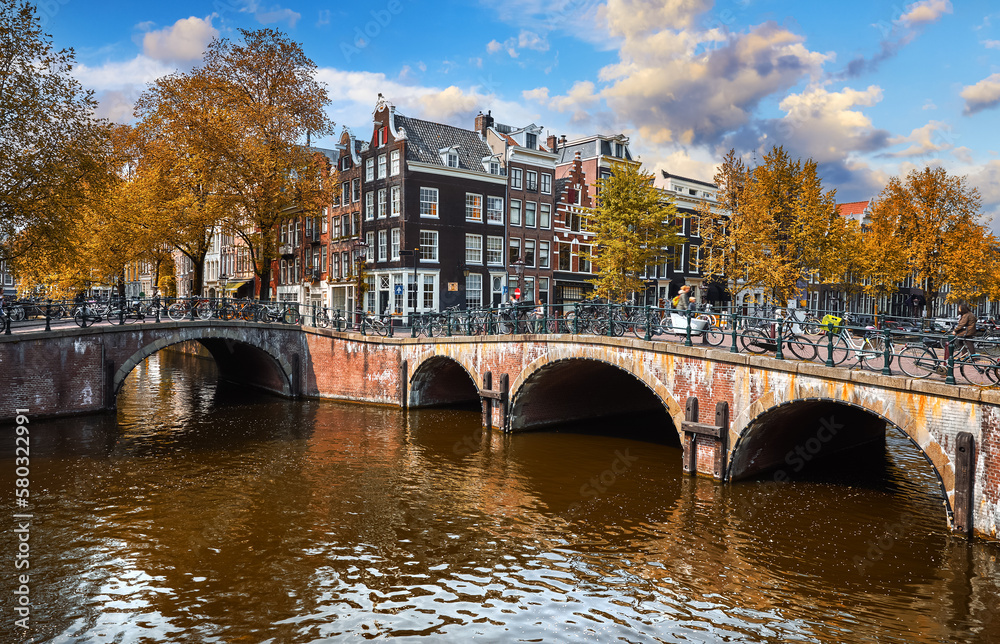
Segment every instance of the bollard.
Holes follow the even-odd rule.
[[[691,317],[690,302],[688,307],[686,310],[686,337],[684,345],[687,346],[692,346],[691,331]]]
[[[954,373],[954,357],[953,344],[955,336],[951,335],[946,337],[945,354],[946,352],[946,361],[947,365],[945,383],[948,384],[956,384]]]
[[[730,319],[732,327],[732,342],[730,350],[730,353],[738,353],[737,339],[739,324],[739,315],[738,311],[733,310]]]
[[[651,328],[652,326],[652,321],[651,308],[648,303],[645,308],[646,321],[645,340],[649,342],[652,338]]]
[[[45,331],[51,331],[50,318],[51,320],[51,299],[49,299],[46,304],[45,317],[46,323],[45,327]]]
[[[833,330],[834,326],[832,322],[828,322],[827,327],[828,342],[827,351],[828,355],[824,366],[830,367],[834,367],[833,354]]]

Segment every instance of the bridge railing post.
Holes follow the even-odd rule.
[[[686,315],[686,336],[684,346],[692,346],[691,331],[692,312],[690,308],[690,302],[687,302],[688,306],[685,311]]]
[[[783,327],[784,319],[779,317],[776,322],[776,349],[775,358],[780,360],[784,359],[783,350]]]
[[[11,309],[8,305],[3,308],[3,313],[4,335],[12,335],[11,324]]]
[[[826,326],[827,336],[827,357],[825,362],[825,366],[830,367],[834,367],[833,352],[834,324],[832,322],[828,322]]]
[[[49,299],[46,304],[45,311],[45,331],[51,331],[51,327],[50,323],[51,317],[51,299]]]
[[[573,306],[574,308],[574,315],[573,319],[572,330],[573,334],[579,334],[579,323],[580,311],[579,302],[574,302]]]
[[[956,384],[954,369],[955,340],[956,336],[950,334],[945,337],[945,345],[946,373],[945,384]]]
[[[644,311],[646,319],[645,330],[645,334],[644,339],[647,341],[651,341],[652,337],[652,310],[651,305],[647,303]]]
[[[317,307],[314,301],[311,305],[311,325],[309,326],[316,327],[317,325]]]
[[[891,330],[888,328],[883,328],[883,364],[881,372],[884,375],[891,375],[891,363],[893,355],[892,348],[892,339]]]
[[[740,319],[738,310],[730,305],[731,309],[730,321],[731,325],[732,341],[730,349],[730,353],[738,353],[739,351],[737,343],[737,338]]]

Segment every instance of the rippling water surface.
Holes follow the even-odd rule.
[[[259,642],[288,643],[389,638],[441,642],[1000,642],[1000,576],[996,546],[950,538],[936,477],[910,443],[890,434],[887,456],[865,478],[826,473],[792,484],[753,482],[724,485],[682,476],[677,448],[621,437],[624,427],[605,427],[605,434],[561,432],[507,436],[481,432],[476,411],[425,410],[406,413],[390,408],[270,398],[216,383],[212,362],[164,351],[130,375],[117,415],[32,423],[32,596],[35,608],[31,642]],[[3,452],[0,486],[13,489],[12,453]],[[6,610],[0,641],[23,641]],[[3,576],[6,598],[15,583],[8,565]],[[5,554],[14,550],[10,531],[3,533]]]

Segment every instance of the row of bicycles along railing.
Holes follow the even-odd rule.
[[[589,334],[613,337],[629,335],[649,341],[671,341],[719,348],[733,353],[772,354],[779,359],[792,359],[868,370],[888,375],[900,373],[912,378],[942,377],[948,383],[966,382],[980,386],[1000,385],[1000,329],[990,323],[974,337],[962,338],[929,329],[924,319],[884,316],[877,321],[835,312],[812,312],[764,307],[745,312],[736,307],[719,310],[685,310],[616,304],[598,300],[584,301],[554,309],[526,304],[475,309],[457,307],[412,315],[405,327],[402,316],[336,309],[293,302],[206,298],[155,298],[78,301],[17,302],[0,306],[0,320],[8,334],[13,323],[44,318],[47,330],[55,323],[72,321],[83,328],[104,320],[112,324],[170,320],[174,321],[239,320],[248,322],[293,324],[380,336],[403,334],[413,337],[480,336],[522,333],[541,334]]]

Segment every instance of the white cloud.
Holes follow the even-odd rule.
[[[261,10],[255,7],[254,16],[257,21],[264,25],[287,21],[290,28],[294,28],[298,20],[301,19],[301,14],[290,9],[276,5],[268,10]]]
[[[991,49],[1000,49],[1000,40],[985,40],[981,42],[986,48]]]
[[[952,155],[959,161],[970,166],[973,162],[972,151],[969,147],[961,146],[952,150]]]
[[[970,115],[985,109],[993,108],[1000,105],[1000,73],[995,73],[974,85],[965,87],[959,95],[965,100],[964,114]]]
[[[950,0],[922,0],[907,6],[906,11],[899,19],[898,22],[906,27],[934,22],[940,19],[941,16],[946,13],[952,13],[952,6]]]
[[[612,48],[614,43],[609,42],[603,20],[597,15],[605,0],[508,0],[500,3],[489,3],[490,8],[494,9],[502,21],[537,34],[542,37],[553,31],[560,31],[604,48]]]
[[[98,91],[121,88],[132,85],[144,85],[176,70],[173,66],[168,65],[140,54],[131,60],[120,62],[110,62],[100,66],[93,67],[80,63],[74,68],[73,73],[84,87]]]
[[[487,51],[492,54],[497,53],[504,48],[503,44],[494,39],[487,44]]]
[[[953,147],[952,142],[951,127],[946,123],[939,121],[932,120],[924,126],[914,129],[909,136],[892,137],[888,141],[889,145],[897,145],[905,143],[911,143],[910,147],[898,152],[886,153],[885,156],[892,157],[906,157],[926,155]]]
[[[523,49],[529,49],[541,52],[549,50],[549,45],[546,39],[534,32],[526,30],[521,30],[518,39],[518,46]]]
[[[525,99],[540,102],[545,102],[549,97],[549,90],[545,87],[540,87],[529,90],[522,90],[522,97]]]
[[[845,89],[839,92],[831,92],[819,86],[814,86],[799,94],[789,94],[778,106],[787,113],[783,118],[765,122],[762,127],[764,134],[762,142],[766,148],[772,145],[782,145],[795,154],[811,158],[820,164],[842,161],[856,151],[868,152],[878,150],[886,145],[888,133],[874,127],[871,120],[859,108],[872,106],[882,101],[882,89],[873,85],[864,90]]]
[[[134,103],[140,93],[136,90],[131,91],[107,90],[95,95],[99,105],[95,111],[95,117],[104,118],[116,123],[130,123],[133,119]]]
[[[210,17],[203,19],[192,17],[178,20],[173,25],[159,30],[147,32],[143,38],[143,53],[148,57],[155,60],[170,61],[190,61],[199,59],[212,39],[219,35],[219,31],[212,26]]]
[[[991,160],[976,171],[968,175],[969,185],[978,188],[982,198],[983,213],[992,220],[992,229],[995,234],[1000,234],[1000,160]]]

